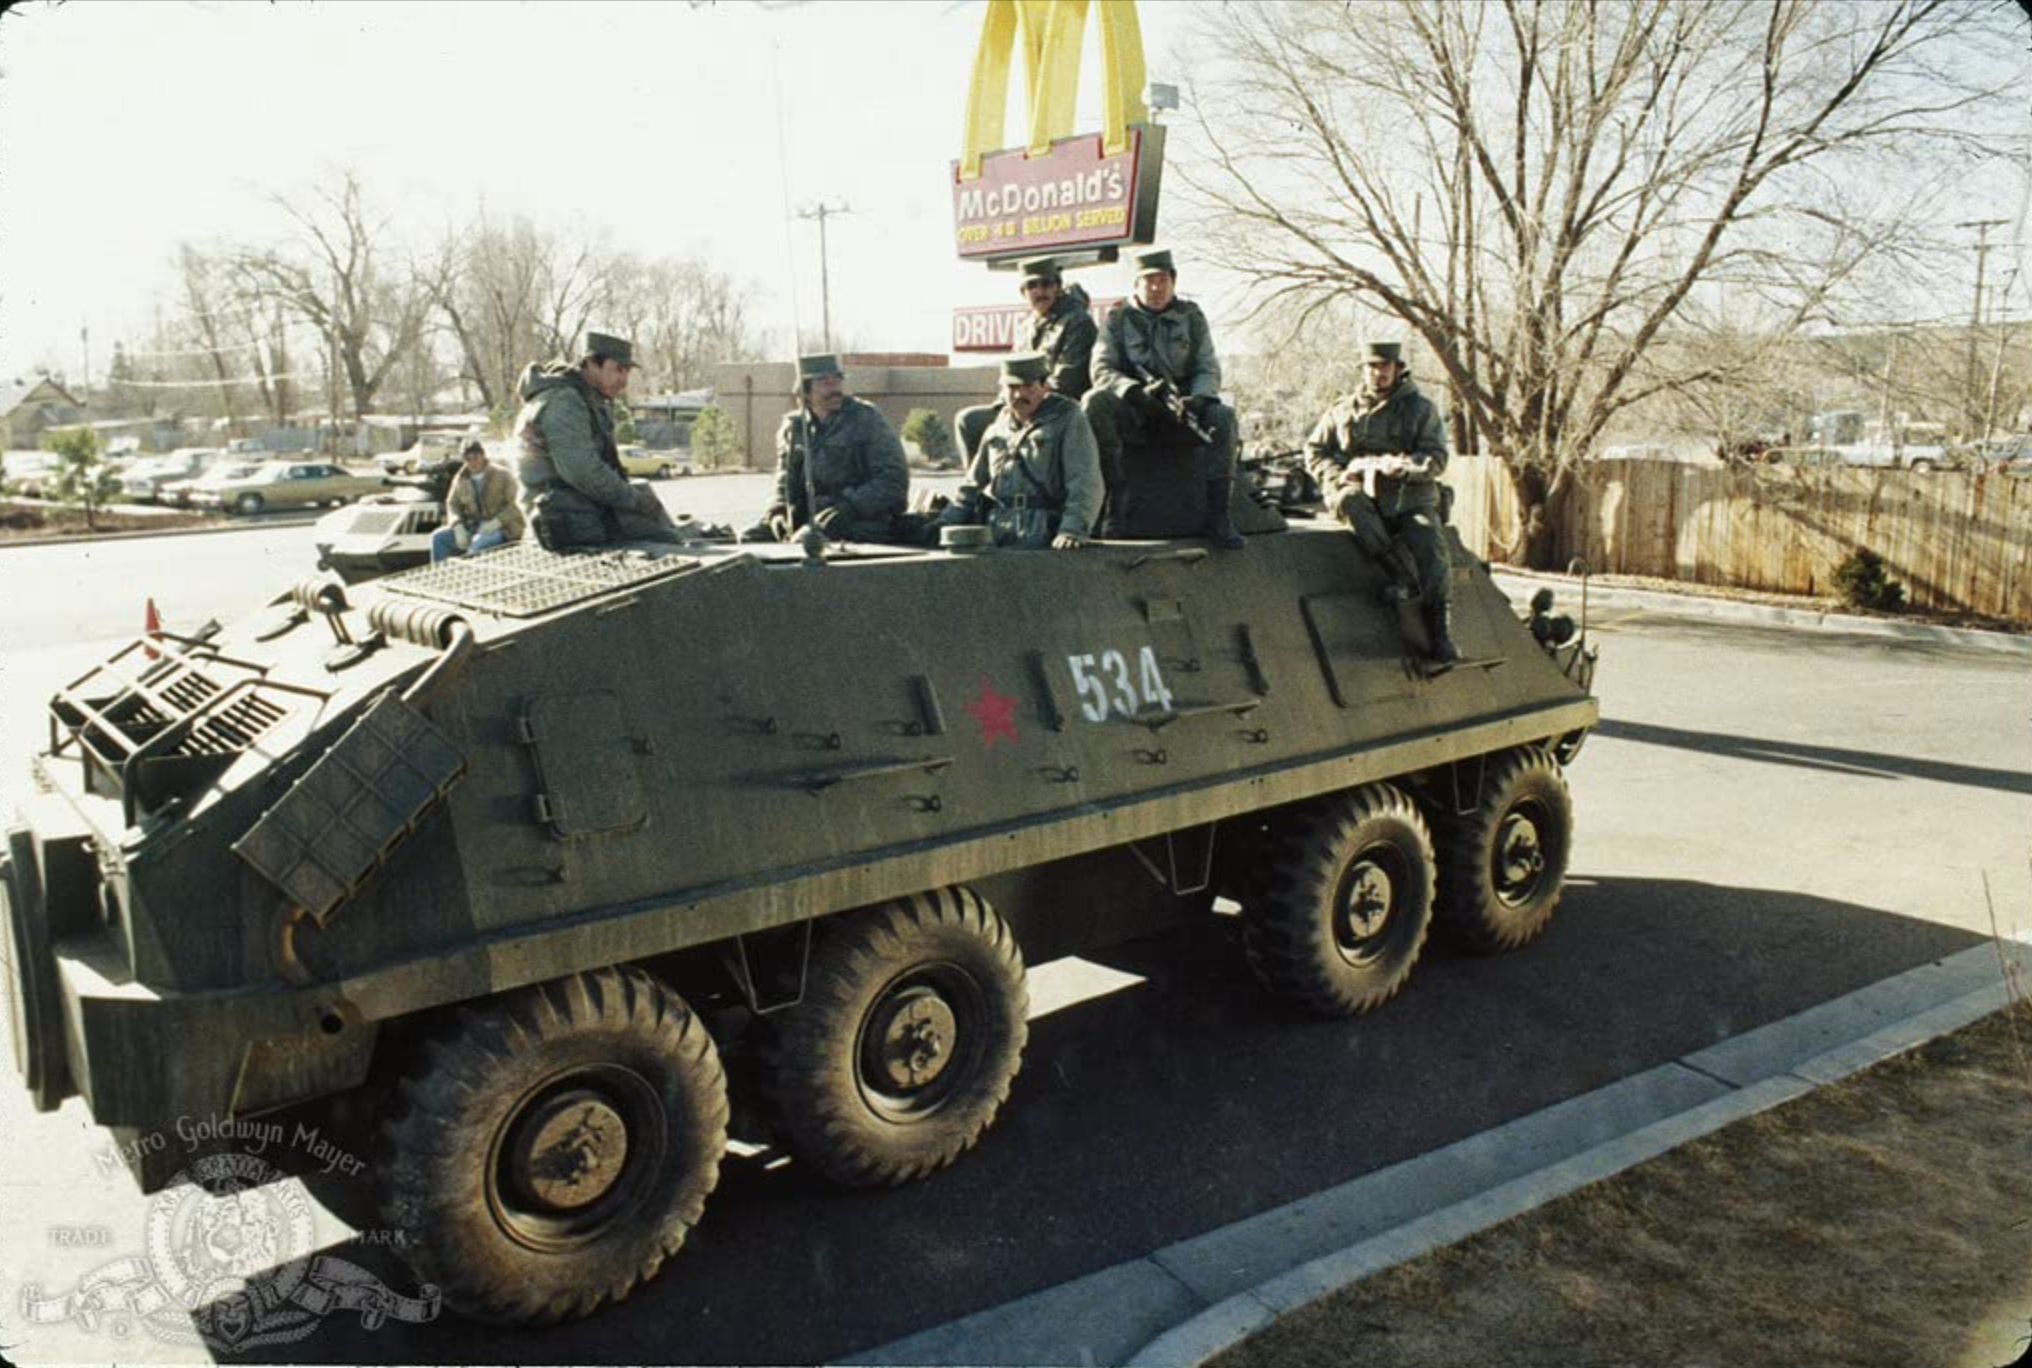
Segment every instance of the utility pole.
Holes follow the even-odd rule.
[[[2007,223],[2006,218],[1957,223],[1956,228],[1975,228],[1978,233],[1975,291],[1967,352],[1965,440],[1980,440],[1988,436],[1987,430],[1977,432],[1977,426],[1982,420],[1979,381],[1978,337],[1982,321],[1983,294],[1989,229]]]
[[[821,262],[822,311],[823,345],[829,353],[832,349],[832,338],[830,330],[829,296],[829,272],[826,229],[827,217],[853,212],[845,204],[829,205],[821,202],[811,208],[799,211],[798,218],[806,220],[816,220],[818,224]]]
[[[80,339],[83,356],[84,385],[81,394],[82,401],[88,405],[91,385],[91,373],[88,325],[81,323],[80,332]]]

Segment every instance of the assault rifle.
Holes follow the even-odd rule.
[[[1211,445],[1215,440],[1215,434],[1209,426],[1194,415],[1186,399],[1168,378],[1144,379],[1144,391],[1174,422],[1188,431],[1201,445]]]

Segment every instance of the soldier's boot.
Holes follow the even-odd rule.
[[[1235,550],[1244,549],[1245,540],[1234,526],[1231,507],[1233,479],[1228,477],[1209,479],[1206,484],[1207,509],[1204,535],[1217,549]]]
[[[1451,664],[1460,661],[1460,652],[1450,633],[1450,602],[1442,599],[1428,601],[1424,606],[1424,618],[1429,643],[1428,656],[1434,663]]]

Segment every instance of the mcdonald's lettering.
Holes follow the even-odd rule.
[[[1130,128],[1124,149],[1107,154],[1100,134],[1078,135],[1058,141],[1042,156],[1017,148],[983,157],[978,178],[964,179],[956,162],[953,181],[956,243],[961,258],[994,260],[1031,252],[1151,241],[1154,235],[1157,182],[1161,168],[1162,128]]]

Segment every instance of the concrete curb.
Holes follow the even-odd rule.
[[[1884,619],[1815,608],[1803,608],[1609,584],[1591,578],[1586,594],[1590,609],[1605,606],[1651,612],[1670,617],[1759,624],[1948,645],[2032,658],[2032,635]],[[1581,603],[1581,578],[1495,566],[1490,570],[1499,587],[1521,607],[1540,586],[1558,590],[1558,610],[1579,618]]]
[[[1130,1261],[842,1360],[852,1364],[1116,1364],[1144,1368],[1184,1368],[1204,1362],[1282,1315],[1369,1276],[1475,1233],[1973,1022],[2020,997],[2032,965],[2032,945],[1984,943],[1422,1156]]]

